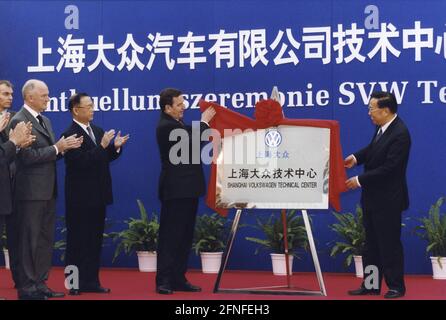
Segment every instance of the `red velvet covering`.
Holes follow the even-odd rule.
[[[269,99],[260,101],[256,103],[255,116],[255,120],[230,110],[215,103],[201,100],[199,104],[201,112],[202,112],[212,105],[217,113],[210,123],[211,128],[218,130],[222,138],[224,137],[224,129],[239,129],[243,130],[250,129],[254,130],[267,128],[272,126],[285,125],[303,126],[329,128],[330,130],[330,160],[329,193],[329,203],[337,211],[341,211],[340,194],[346,191],[345,182],[347,178],[344,166],[342,150],[340,142],[340,133],[338,121],[330,120],[300,119],[289,119],[284,117],[282,109],[279,103],[274,100]],[[227,216],[227,210],[215,207],[216,189],[216,164],[212,162],[206,203],[211,208],[222,215]]]

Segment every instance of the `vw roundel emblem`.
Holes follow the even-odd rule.
[[[282,136],[279,131],[278,131],[275,129],[268,131],[265,136],[265,143],[268,147],[275,148],[277,147],[281,144],[282,140]]]

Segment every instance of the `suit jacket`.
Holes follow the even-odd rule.
[[[364,164],[364,173],[358,176],[362,189],[361,202],[364,208],[371,210],[392,209],[400,212],[407,209],[409,205],[408,189],[406,179],[406,171],[411,143],[409,131],[403,121],[397,116],[378,141],[374,142],[377,130],[374,137],[369,145],[355,154],[358,164]]]
[[[7,215],[11,214],[12,210],[12,186],[9,166],[14,160],[16,156],[16,146],[12,142],[8,141],[8,138],[5,131],[0,132],[0,215]]]
[[[67,206],[78,206],[83,204],[90,206],[104,206],[113,203],[112,184],[112,180],[110,172],[109,163],[119,157],[122,152],[117,153],[112,142],[105,150],[100,144],[105,131],[94,125],[90,124],[96,140],[96,145],[90,137],[78,124],[73,121],[71,125],[62,135],[66,137],[76,134],[84,138],[83,143],[80,148],[70,150],[65,153],[66,174],[65,179],[65,197]]]
[[[205,194],[205,181],[200,158],[198,163],[192,164],[192,127],[181,123],[163,112],[161,112],[160,118],[156,129],[157,141],[161,159],[161,171],[159,179],[158,195],[161,201],[166,200],[184,198],[196,198]],[[178,142],[174,141],[169,141],[169,134],[176,129],[185,129],[187,134],[187,138],[189,146],[189,152],[188,163],[172,164],[169,158],[170,149]],[[200,132],[209,128],[204,122],[200,122]]]
[[[32,130],[32,134],[36,136],[36,139],[32,145],[19,151],[16,161],[16,169],[14,185],[15,200],[38,200],[45,201],[54,198],[57,194],[56,171],[56,160],[59,159],[54,146],[55,139],[50,120],[46,117],[42,115],[43,121],[47,130],[42,127],[34,116],[29,113],[24,107],[11,119],[10,127],[14,128],[20,121],[31,122],[33,126]]]

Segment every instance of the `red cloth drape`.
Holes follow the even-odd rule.
[[[239,129],[243,130],[250,129],[254,130],[267,128],[273,126],[284,125],[305,126],[326,128],[330,128],[330,162],[329,185],[329,203],[337,211],[341,211],[340,194],[346,190],[345,182],[347,178],[344,166],[342,150],[340,142],[340,133],[338,121],[330,120],[298,119],[288,119],[284,117],[282,109],[279,103],[270,99],[261,101],[256,104],[255,119],[250,118],[212,102],[201,100],[199,104],[201,112],[212,106],[215,110],[216,114],[210,123],[210,127],[218,131],[223,139],[224,135],[224,129]],[[220,214],[226,216],[227,210],[215,207],[216,189],[216,164],[212,162],[206,204]]]

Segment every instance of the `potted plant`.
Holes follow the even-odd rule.
[[[1,237],[0,238],[0,247],[2,247],[4,256],[5,266],[6,269],[10,269],[9,256],[9,252],[7,248],[7,242],[6,231],[6,227],[4,224],[4,230],[0,230]]]
[[[140,219],[131,218],[125,222],[127,228],[119,232],[114,232],[109,235],[116,241],[119,241],[115,251],[113,261],[123,252],[128,255],[129,255],[136,251],[138,258],[139,270],[142,272],[151,272],[156,271],[156,252],[158,240],[159,221],[157,216],[154,212],[150,218],[149,218],[143,204],[139,199],[137,202],[140,213]]]
[[[435,204],[431,206],[427,217],[420,218],[421,225],[416,227],[417,233],[422,239],[427,241],[428,244],[425,251],[432,253],[431,260],[433,271],[433,278],[446,280],[446,214],[440,212],[440,209],[443,204],[445,199],[444,197],[440,197]]]
[[[273,272],[274,275],[286,275],[285,253],[283,225],[282,219],[277,214],[272,214],[267,220],[257,219],[257,223],[255,227],[263,232],[265,238],[261,239],[252,237],[246,237],[246,240],[251,241],[260,245],[255,252],[257,254],[261,248],[270,251],[270,255],[272,260]],[[288,262],[290,271],[292,270],[293,257],[298,257],[298,249],[308,249],[308,240],[303,218],[297,215],[296,210],[286,211],[287,233],[289,258]]]
[[[330,254],[331,258],[341,253],[346,255],[344,262],[346,267],[350,266],[353,258],[355,263],[356,276],[362,278],[363,276],[362,254],[364,249],[365,241],[365,230],[363,224],[363,212],[361,207],[357,205],[355,215],[351,213],[333,213],[339,223],[337,223],[330,225],[330,229],[337,233],[338,235],[343,241],[335,241]]]
[[[197,217],[195,228],[193,244],[192,247],[196,254],[200,254],[202,266],[202,273],[218,273],[221,263],[223,251],[225,247],[225,242],[227,239],[229,230],[228,225],[228,219],[225,218],[216,213],[209,215],[201,215]]]

